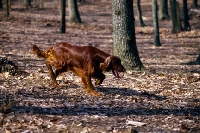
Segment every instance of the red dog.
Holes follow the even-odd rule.
[[[76,74],[81,77],[83,83],[84,83],[87,93],[88,93],[95,96],[99,96],[100,94],[94,90],[94,87],[91,81],[92,77],[96,79],[95,85],[100,85],[103,81],[105,79],[105,75],[101,72],[112,70],[113,74],[117,77],[119,78],[119,76],[118,72],[125,72],[125,68],[124,67],[121,63],[121,61],[119,57],[112,55],[110,55],[102,51],[101,50],[91,46],[77,46],[73,45],[63,42],[56,44],[47,50],[41,50],[35,45],[33,45],[32,49],[35,54],[39,57],[42,57],[46,59],[46,65],[50,74],[52,80],[54,85],[58,87],[58,83],[56,82],[56,78],[60,73],[68,71],[72,71]],[[57,69],[53,73],[52,65],[53,66]]]

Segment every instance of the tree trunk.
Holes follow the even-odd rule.
[[[189,22],[188,10],[187,5],[187,0],[183,0],[183,25],[184,23],[183,29],[187,31],[190,31],[191,29]]]
[[[197,8],[198,7],[197,0],[192,0],[192,5],[191,5],[193,8]]]
[[[6,17],[9,17],[9,0],[4,1],[6,2]]]
[[[31,7],[32,7],[31,2],[31,0],[24,0],[24,5],[26,8]]]
[[[172,33],[177,33],[181,32],[181,26],[180,17],[179,4],[177,0],[170,0],[171,13],[172,21]]]
[[[66,1],[67,0],[60,0],[61,4],[60,3],[61,7],[61,33],[65,33],[66,31],[66,26],[65,15]]]
[[[3,5],[2,0],[0,0],[0,9],[3,9]]]
[[[200,64],[200,55],[199,55],[196,60],[195,63],[196,64]]]
[[[139,57],[139,55],[136,44],[135,30],[133,8],[133,0],[112,0],[112,6],[113,26],[113,54],[118,56],[121,58],[123,66],[124,65],[127,71],[128,70],[132,70],[135,68],[140,70],[144,68],[144,67]]]
[[[43,8],[44,4],[43,6],[43,0],[37,0],[37,4],[39,8]]]
[[[85,0],[77,0],[77,2],[81,2],[79,3],[85,2]],[[94,1],[95,0],[93,0],[93,1]]]
[[[138,12],[138,16],[141,27],[144,27],[145,25],[142,17],[142,13],[141,9],[140,0],[137,0],[137,6]]]
[[[168,9],[168,0],[160,0],[159,13],[159,19],[164,20],[164,19],[168,19],[169,18]]]
[[[157,4],[157,0],[152,0],[152,6],[153,14],[153,18],[154,32],[154,45],[157,46],[161,46],[159,32],[158,16],[157,13],[158,9],[156,8],[158,7]]]
[[[81,23],[81,19],[79,13],[77,4],[77,0],[68,0],[69,15],[69,20],[70,22]]]

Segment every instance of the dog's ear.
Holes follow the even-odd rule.
[[[110,66],[112,60],[112,56],[108,56],[110,57],[107,57],[103,63],[100,63],[100,69],[103,71],[108,71],[109,70],[109,66]]]

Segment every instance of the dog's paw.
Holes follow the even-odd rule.
[[[103,95],[98,92],[94,90],[87,90],[87,93],[94,96],[101,96]]]

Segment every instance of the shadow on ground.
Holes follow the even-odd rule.
[[[50,95],[48,94],[47,90],[52,91],[50,88],[45,87],[37,89],[36,88],[37,93],[33,92],[27,92],[24,90],[20,90],[17,95],[23,95],[23,97],[38,98],[42,99],[42,98],[48,101],[49,98],[62,101],[62,104],[59,104],[56,108],[56,106],[52,107],[48,107],[48,104],[46,107],[36,106],[32,106],[35,104],[31,104],[31,100],[29,106],[21,106],[16,104],[13,108],[14,113],[31,113],[35,114],[54,115],[65,115],[69,116],[90,115],[94,115],[113,116],[117,116],[140,115],[170,115],[172,114],[176,116],[199,116],[200,114],[199,109],[200,111],[200,106],[196,106],[191,108],[177,108],[173,109],[163,106],[160,108],[150,108],[150,106],[143,107],[136,106],[132,106],[130,105],[137,104],[137,102],[133,103],[129,103],[127,104],[126,102],[121,105],[117,103],[117,106],[108,104],[104,104],[105,100],[107,101],[106,97],[111,97],[117,94],[124,96],[140,96],[144,98],[149,98],[154,97],[156,101],[157,100],[163,100],[167,98],[159,96],[158,96],[154,94],[150,94],[147,92],[143,92],[143,93],[133,90],[126,88],[111,88],[99,87],[98,89],[99,91],[104,93],[105,97],[101,96],[104,98],[98,98],[90,96],[84,95],[86,96],[81,96],[73,97],[74,98],[72,99],[77,98],[79,99],[77,103],[70,103],[70,97],[72,97],[73,96],[67,96],[66,94],[62,94]],[[93,103],[98,101],[98,104],[92,104],[94,105],[87,104],[86,100],[92,100]],[[115,102],[119,102],[114,99],[110,98]],[[196,100],[200,101],[200,98]]]
[[[85,106],[83,102],[83,105],[76,105],[68,107],[48,107],[46,108],[34,106],[15,106],[13,110],[16,112],[14,113],[31,113],[35,114],[54,115],[66,115],[70,116],[89,115],[96,115],[115,116],[119,116],[138,115],[172,115],[172,114],[176,116],[199,116],[200,114],[199,109],[200,111],[200,107],[199,106],[194,108],[184,109],[166,109],[162,108],[158,109],[142,108],[136,108],[116,107],[93,107]]]

